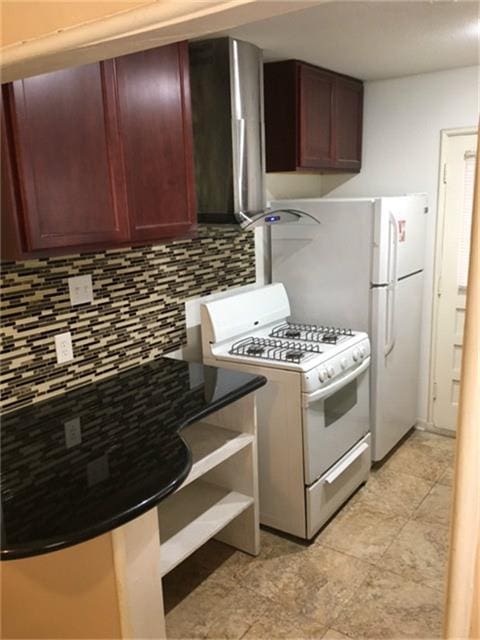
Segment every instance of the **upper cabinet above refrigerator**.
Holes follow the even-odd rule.
[[[280,61],[264,65],[266,158],[267,172],[301,171],[318,172],[360,172],[361,163],[363,96],[363,83],[359,80],[295,60]]]

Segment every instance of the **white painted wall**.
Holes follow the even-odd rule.
[[[421,420],[427,420],[429,362],[432,319],[433,271],[439,169],[440,131],[447,128],[477,126],[479,111],[479,67],[466,67],[457,69],[418,75],[389,80],[367,82],[365,86],[363,160],[361,173],[355,176],[322,176],[321,181],[309,181],[306,192],[300,194],[296,188],[295,197],[303,196],[326,195],[333,197],[346,196],[397,195],[410,192],[427,192],[429,199],[430,211],[427,233],[425,287],[421,356],[419,416]],[[274,178],[267,181],[269,192],[276,197],[286,197],[276,192],[281,184]],[[312,193],[312,187],[318,188],[317,194]]]
[[[427,420],[430,339],[432,322],[433,266],[439,168],[440,130],[448,128],[475,126],[478,120],[479,102],[479,66],[457,69],[366,83],[365,87],[363,160],[361,173],[357,175],[340,175],[271,174],[267,175],[267,192],[269,199],[291,197],[350,196],[393,195],[411,192],[427,192],[430,208],[426,248],[426,271],[421,355],[419,420]],[[199,353],[198,300],[188,304],[187,320],[190,341],[185,354],[197,358]],[[256,231],[257,259],[257,286],[265,282],[269,267],[264,268],[266,246],[262,232]]]

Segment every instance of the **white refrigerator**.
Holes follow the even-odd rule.
[[[313,216],[320,223],[271,225],[272,282],[284,282],[296,320],[368,331],[372,347],[372,363],[370,372],[373,460],[380,461],[416,422],[422,306],[427,199],[424,193],[406,196],[350,199],[308,199],[272,201],[271,206],[299,209]]]

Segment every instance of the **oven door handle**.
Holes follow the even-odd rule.
[[[368,444],[365,442],[358,447],[354,450],[339,464],[324,478],[324,482],[331,484],[347,469],[350,465],[368,449]]]
[[[305,408],[311,404],[333,393],[357,377],[369,367],[370,363],[370,355],[361,363],[361,365],[340,379],[335,381],[329,385],[318,390],[310,394],[302,394],[302,407]]]

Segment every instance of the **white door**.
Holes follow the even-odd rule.
[[[439,232],[437,236],[437,281],[435,323],[435,335],[433,346],[432,420],[435,427],[444,429],[455,430],[458,404],[465,310],[468,263],[475,163],[476,133],[446,133],[442,147],[442,154],[444,162],[442,168],[442,184],[439,201]]]

